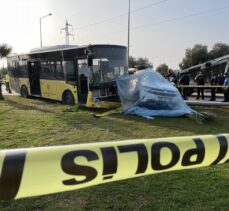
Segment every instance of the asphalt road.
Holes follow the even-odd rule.
[[[216,97],[215,101],[210,101],[211,95],[211,93],[210,92],[206,92],[204,93],[205,97],[203,101],[201,97],[199,100],[196,99],[197,95],[197,93],[193,93],[190,97],[189,96],[187,101],[186,99],[186,103],[190,105],[195,105],[212,106],[229,106],[229,102],[223,102],[224,100],[224,94],[222,93],[216,93]]]

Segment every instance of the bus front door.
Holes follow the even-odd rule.
[[[40,96],[41,95],[40,80],[40,75],[39,71],[40,69],[39,62],[37,61],[29,61],[28,63],[28,67],[29,77],[30,85],[31,95],[36,95]]]
[[[80,103],[85,104],[86,104],[87,100],[89,86],[88,84],[89,70],[90,70],[87,64],[87,60],[85,59],[78,59],[78,91],[78,99]]]

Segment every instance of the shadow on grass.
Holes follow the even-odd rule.
[[[112,115],[113,118],[117,118],[119,119],[126,120],[127,119],[133,123],[140,122],[151,126],[154,125],[162,128],[166,128],[170,130],[182,130],[186,132],[190,132],[194,133],[203,134],[209,133],[210,134],[223,133],[221,132],[228,133],[229,131],[228,127],[229,123],[229,113],[219,108],[212,109],[210,110],[202,108],[201,111],[208,111],[212,113],[210,114],[214,114],[214,118],[209,121],[203,122],[201,123],[194,119],[196,118],[192,119],[187,116],[177,117],[178,118],[162,117],[156,117],[152,120],[148,120],[137,116],[126,115],[122,114],[116,114]]]
[[[11,109],[8,109],[4,111],[0,112],[0,116],[12,111],[14,108],[9,108]]]
[[[29,96],[29,99],[33,99],[38,101],[39,103],[39,101],[45,103],[45,104],[56,105],[60,105],[61,103],[61,101],[60,101],[49,99],[44,98],[40,97]]]
[[[17,101],[7,98],[6,103],[10,105],[11,106],[18,108],[16,109],[25,110],[34,110],[46,113],[53,113],[52,110],[40,108],[38,106],[26,105]]]
[[[86,117],[85,116],[80,120],[83,128],[83,124],[91,125],[91,127],[95,127],[103,129],[104,131],[109,130],[109,131],[126,137],[129,135],[130,138],[145,138],[158,136],[161,129],[162,136],[166,136],[167,131],[169,137],[174,130],[174,134],[179,131],[184,133],[197,134],[207,134],[227,132],[227,127],[225,126],[229,124],[229,119],[226,115],[225,122],[218,119],[213,120],[209,122],[205,122],[201,124],[194,120],[184,116],[184,117],[173,118],[157,117],[155,119],[149,120],[136,116],[120,114],[114,114],[109,116],[97,118],[93,118],[93,112],[89,110]],[[60,115],[59,118],[70,126],[75,127],[79,125],[79,117],[75,116],[75,118],[69,118],[69,116]],[[72,115],[74,116],[74,112]]]
[[[216,112],[217,118],[213,121],[200,124],[196,121],[187,117],[171,118],[156,117],[154,120],[148,120],[140,117],[121,114],[112,114],[114,115],[94,119],[93,114],[103,112],[100,110],[96,110],[86,109],[78,107],[78,108],[73,107],[69,109],[63,106],[64,112],[54,111],[52,106],[60,105],[58,102],[49,100],[39,99],[32,101],[28,101],[29,105],[26,105],[26,100],[23,101],[7,97],[6,102],[12,106],[22,110],[35,110],[46,113],[56,113],[56,118],[69,126],[69,127],[78,129],[87,133],[88,129],[92,132],[99,132],[100,134],[107,133],[118,134],[113,136],[114,139],[139,138],[144,138],[167,137],[177,133],[177,136],[184,134],[205,134],[228,133],[229,114],[225,108],[210,109],[206,108],[200,110],[207,110],[211,112]]]

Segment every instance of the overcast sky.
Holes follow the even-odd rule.
[[[0,0],[1,6],[0,18],[1,22],[0,43],[7,43],[13,47],[15,53],[23,53],[40,46],[39,18],[52,12],[52,16],[42,19],[42,24],[43,46],[64,44],[65,40],[64,32],[60,33],[60,28],[64,27],[66,19],[73,25],[74,40],[70,37],[70,43],[78,45],[89,44],[116,44],[127,45],[127,22],[128,0]],[[131,0],[131,29],[130,54],[135,57],[147,57],[156,67],[160,64],[165,62],[172,68],[177,68],[185,53],[185,49],[192,46],[197,43],[202,43],[208,45],[210,49],[214,43],[219,42],[229,43],[229,29],[228,25],[229,15],[229,0]]]

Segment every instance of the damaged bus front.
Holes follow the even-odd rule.
[[[127,53],[126,47],[120,46],[90,46],[88,49],[87,61],[88,69],[88,74],[83,76],[82,75],[84,71],[81,72],[81,67],[79,70],[79,77],[84,78],[88,80],[88,90],[86,104],[87,107],[108,108],[114,108],[120,106],[120,102],[117,91],[117,86],[116,81],[118,77],[128,74],[128,70]]]

